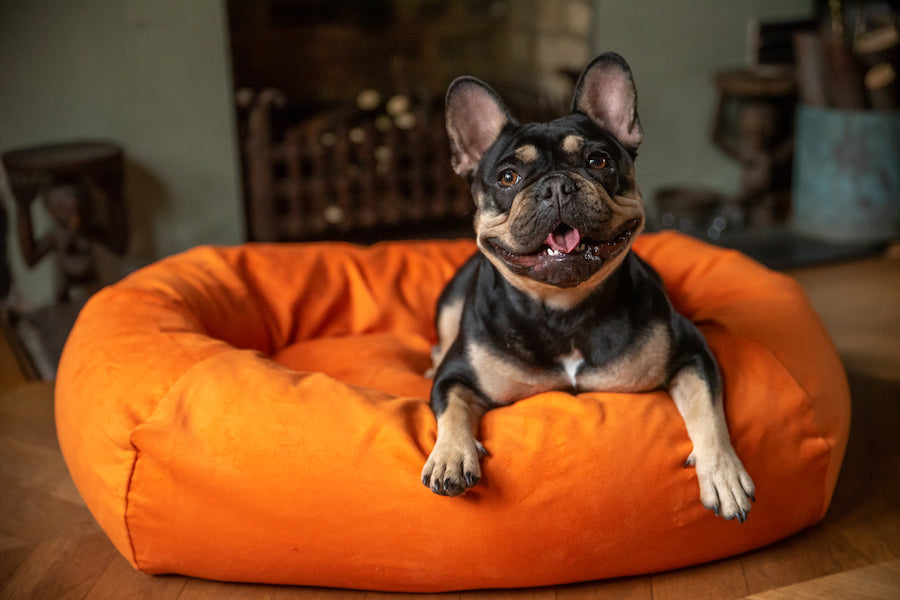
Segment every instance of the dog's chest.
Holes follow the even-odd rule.
[[[652,390],[665,384],[669,351],[669,338],[666,328],[660,325],[652,328],[637,342],[628,347],[624,352],[601,365],[592,365],[579,350],[573,348],[567,353],[558,356],[551,366],[540,367],[526,364],[509,357],[501,357],[483,347],[473,345],[471,349],[479,385],[483,392],[495,402],[505,404],[539,393],[554,390],[577,392],[636,392]]]

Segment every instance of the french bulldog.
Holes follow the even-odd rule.
[[[458,496],[477,484],[481,477],[480,457],[487,453],[476,438],[483,413],[544,391],[597,392],[642,392],[666,387],[681,415],[693,447],[684,465],[696,468],[701,504],[724,518],[745,521],[755,498],[754,484],[731,445],[723,408],[723,386],[716,360],[696,326],[674,310],[657,272],[630,249],[645,225],[645,213],[633,166],[644,133],[637,112],[637,95],[630,67],[618,53],[603,53],[586,66],[576,85],[570,114],[549,122],[519,124],[491,87],[472,77],[459,77],[449,87],[446,98],[446,125],[451,144],[453,169],[469,183],[476,210],[473,218],[479,251],[460,268],[439,297],[436,321],[439,342],[434,351],[433,385],[430,400],[438,425],[437,441],[421,473],[422,483],[438,495]]]

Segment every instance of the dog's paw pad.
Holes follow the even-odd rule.
[[[458,447],[447,444],[438,444],[432,452],[423,469],[421,476],[422,483],[436,494],[444,496],[457,496],[479,483],[481,476],[479,457],[487,453],[479,442],[472,440],[472,443],[462,447]]]

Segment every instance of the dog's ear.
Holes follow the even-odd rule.
[[[632,152],[636,152],[643,138],[643,130],[637,112],[637,95],[631,71],[626,61],[619,54],[608,52],[598,56],[585,68],[576,85],[572,110],[584,113],[601,127],[608,131]]]
[[[484,154],[496,140],[503,129],[507,124],[515,122],[497,93],[481,81],[472,77],[460,77],[452,82],[448,89],[446,100],[446,125],[451,144],[452,158],[452,166],[457,173],[468,178],[474,171]]]

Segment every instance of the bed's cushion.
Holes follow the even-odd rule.
[[[798,285],[740,255],[669,233],[639,237],[634,249],[660,271],[677,308],[700,326],[721,364],[725,385],[725,405],[734,447],[757,485],[757,500],[746,524],[722,521],[701,506],[694,469],[681,466],[692,449],[681,419],[665,391],[641,394],[545,393],[487,413],[479,435],[490,454],[484,461],[482,483],[461,498],[438,497],[419,483],[420,470],[435,440],[436,424],[427,402],[435,301],[444,283],[475,248],[469,241],[386,243],[366,248],[335,243],[199,248],[161,261],[98,293],[83,310],[65,348],[58,375],[56,414],[61,448],[80,493],[117,548],[136,568],[149,573],[178,573],[211,579],[411,591],[531,586],[646,573],[721,558],[764,545],[819,521],[829,505],[845,446],[850,416],[846,379],[832,343]]]

